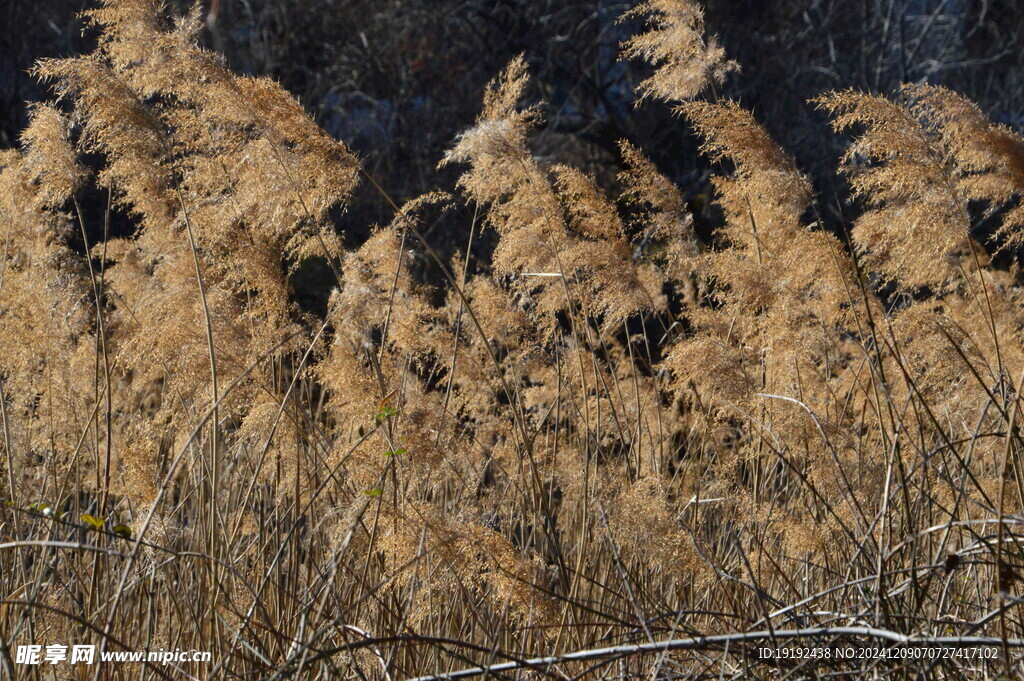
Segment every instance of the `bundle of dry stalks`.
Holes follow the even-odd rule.
[[[103,650],[211,650],[211,663],[68,666],[68,678],[398,678],[519,669],[529,678],[869,677],[880,667],[895,678],[962,678],[1019,674],[1024,632],[1019,604],[1024,473],[1021,431],[1024,311],[1016,270],[997,267],[988,253],[1012,254],[1023,239],[1024,140],[948,89],[911,85],[892,97],[840,91],[813,100],[854,136],[844,163],[857,201],[849,235],[819,221],[812,185],[751,114],[734,102],[699,97],[737,68],[704,32],[701,8],[690,0],[652,0],[634,11],[651,22],[623,51],[655,66],[640,95],[672,102],[721,172],[713,186],[725,219],[709,241],[696,234],[682,189],[625,141],[617,187],[605,187],[580,168],[538,161],[529,147],[543,108],[521,105],[530,80],[525,59],[517,59],[490,85],[477,123],[459,137],[440,163],[464,169],[456,187],[415,198],[355,249],[346,251],[335,221],[360,176],[358,159],[317,127],[287,93],[267,79],[239,76],[197,44],[199,14],[169,20],[155,0],[105,0],[89,14],[101,37],[95,53],[39,64],[57,99],[36,107],[19,149],[0,155],[0,406],[3,418],[0,541],[0,664],[4,678],[44,678],[39,669],[16,665],[13,650],[29,643],[96,644]],[[802,644],[845,648],[926,638],[956,647],[984,643],[993,656],[757,662],[749,654],[776,635]],[[299,310],[289,274],[312,257],[326,262],[338,278],[324,318]],[[468,207],[461,251],[445,260],[429,241],[428,215]],[[990,244],[976,242],[977,221],[999,221]]]

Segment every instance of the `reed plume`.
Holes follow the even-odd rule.
[[[852,186],[852,230],[835,218],[795,160],[742,105],[713,94],[736,66],[707,32],[701,7],[690,0],[651,0],[626,13],[647,23],[622,51],[654,68],[637,97],[668,101],[716,171],[709,194],[715,209],[691,214],[696,186],[664,171],[658,154],[621,140],[614,174],[534,151],[545,121],[525,57],[514,59],[485,90],[480,115],[439,160],[460,175],[451,185],[397,203],[345,145],[331,138],[272,79],[234,74],[221,57],[200,47],[200,14],[170,17],[156,0],[104,0],[86,15],[99,40],[93,53],[39,63],[38,74],[54,88],[55,101],[34,106],[19,148],[0,153],[0,496],[0,676],[20,674],[9,649],[44,639],[127,651],[189,646],[214,656],[173,668],[194,678],[395,679],[520,671],[526,676],[649,678],[823,676],[918,678],[1011,677],[1019,667],[1019,514],[1024,502],[1019,420],[1024,324],[1015,260],[1021,241],[1022,138],[952,91],[919,84],[888,97],[843,90],[813,99],[852,140],[841,165]],[[1010,657],[855,659],[756,660],[755,646],[829,643],[831,651],[904,639],[960,649],[968,635],[1010,652]],[[361,175],[393,210],[391,218],[344,237],[341,217]],[[320,266],[327,303],[319,312],[300,306],[295,274]],[[150,679],[171,671],[150,662],[85,671]]]

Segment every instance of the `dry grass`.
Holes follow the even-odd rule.
[[[493,678],[1009,678],[1021,672],[1024,469],[1020,394],[1024,380],[1024,308],[1016,273],[997,268],[970,235],[974,218],[1000,221],[993,252],[1021,244],[1024,141],[952,91],[910,86],[893,98],[841,91],[816,100],[853,139],[844,164],[858,201],[848,243],[816,223],[812,185],[749,113],[735,103],[699,97],[736,68],[703,28],[702,10],[691,0],[649,1],[651,29],[624,47],[657,66],[641,94],[673,102],[723,172],[714,183],[725,221],[708,244],[695,231],[681,191],[628,143],[616,195],[575,167],[540,163],[529,150],[541,110],[519,105],[529,79],[524,60],[515,60],[488,90],[477,124],[458,138],[442,163],[464,169],[457,186],[404,204],[357,249],[346,252],[332,220],[362,176],[384,194],[351,153],[312,124],[295,100],[269,80],[238,76],[195,43],[199,15],[170,20],[154,0],[104,0],[90,16],[103,35],[95,54],[39,64],[58,101],[36,108],[21,149],[0,156],[0,406],[2,414],[0,549],[0,676],[7,678],[395,679],[489,674]],[[212,663],[17,666],[12,651],[28,643],[95,643],[105,650],[209,649]],[[289,274],[310,257],[328,260],[339,281],[323,320],[301,312],[293,301]],[[459,255],[443,261],[430,242],[429,220],[463,204],[471,209]],[[983,643],[994,655],[835,659],[835,650],[878,646],[907,652],[907,640],[961,652]],[[830,658],[757,661],[761,646],[825,646]],[[113,221],[131,221],[130,237],[110,236]],[[81,202],[106,204],[96,225]]]

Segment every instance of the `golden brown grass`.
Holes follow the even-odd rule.
[[[36,107],[21,149],[0,155],[0,405],[2,412],[0,551],[0,669],[4,678],[51,678],[51,669],[15,665],[12,651],[28,643],[95,643],[105,650],[198,649],[213,652],[210,664],[65,666],[53,672],[70,678],[399,679],[496,666],[494,678],[905,678],[1011,677],[1021,670],[1020,545],[1024,484],[1021,429],[1024,311],[1016,270],[997,267],[970,234],[973,217],[999,221],[992,248],[1012,254],[1021,241],[1024,140],[954,93],[936,87],[910,86],[892,98],[845,91],[816,99],[854,137],[844,163],[857,201],[849,242],[817,221],[812,186],[750,113],[734,102],[696,99],[736,68],[704,33],[700,7],[689,0],[644,3],[652,27],[624,47],[657,67],[640,93],[674,103],[722,172],[713,183],[725,219],[709,244],[697,236],[682,193],[640,150],[623,142],[618,195],[578,168],[540,163],[529,150],[541,109],[520,107],[529,79],[525,59],[515,60],[487,91],[479,118],[441,161],[464,169],[457,186],[409,201],[355,250],[346,251],[331,219],[361,178],[358,159],[314,125],[295,100],[269,80],[238,76],[196,44],[198,14],[170,20],[150,0],[105,0],[90,14],[102,37],[96,53],[39,65],[58,101]],[[339,277],[324,319],[302,312],[293,301],[289,273],[308,258],[325,258]],[[835,660],[835,649],[894,645],[902,636],[968,650],[981,637],[995,656]],[[463,203],[471,208],[460,253],[441,259],[425,227],[426,216]],[[830,659],[756,661],[756,646],[829,646]],[[82,199],[107,205],[102,224],[90,224]],[[130,237],[110,237],[113,220],[130,222]]]

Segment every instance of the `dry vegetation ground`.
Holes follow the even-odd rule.
[[[693,0],[651,0],[633,12],[648,26],[622,52],[655,66],[637,95],[672,106],[721,170],[713,185],[724,222],[709,236],[696,230],[683,193],[638,147],[623,143],[614,188],[570,165],[552,165],[530,153],[541,110],[521,104],[530,78],[524,59],[515,59],[487,90],[478,119],[437,161],[460,172],[458,183],[393,207],[393,219],[348,250],[333,220],[359,183],[390,196],[347,147],[325,134],[272,79],[235,75],[217,54],[197,48],[200,15],[167,16],[154,0],[104,0],[88,15],[102,38],[91,54],[40,62],[36,74],[53,89],[54,103],[36,106],[19,148],[0,155],[0,498],[0,677],[7,679],[384,679],[485,677],[514,679],[1013,678],[1022,671],[1024,301],[1014,258],[1024,239],[1024,139],[951,90],[917,83],[888,97],[842,90],[813,101],[850,142],[842,166],[855,200],[840,209],[850,224],[839,236],[820,225],[811,183],[748,111],[713,94],[738,68],[704,30],[703,12]],[[211,663],[19,665],[14,651],[29,644],[94,644],[103,650],[210,650]],[[323,317],[295,303],[293,275],[314,258],[338,277]],[[432,242],[432,227],[452,210],[465,216],[456,247]],[[758,660],[761,648],[819,651],[819,657]],[[887,650],[889,655],[835,659],[840,651]],[[993,237],[978,244],[971,232],[982,220]]]

